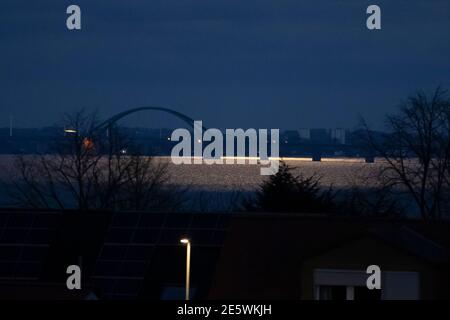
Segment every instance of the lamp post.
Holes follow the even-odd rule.
[[[65,129],[64,132],[67,133],[77,133],[77,130],[73,129]]]
[[[190,239],[184,238],[180,240],[181,243],[186,245],[186,273],[185,300],[189,300],[190,284],[190,264],[191,248],[191,244],[189,240]]]

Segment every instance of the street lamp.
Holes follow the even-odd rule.
[[[186,245],[186,273],[185,300],[189,300],[190,282],[190,266],[191,246],[190,239],[184,238],[180,240],[181,243]]]

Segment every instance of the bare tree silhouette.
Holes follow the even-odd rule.
[[[387,165],[381,166],[379,179],[383,181],[386,187],[393,186],[400,186],[405,189],[415,202],[423,219],[425,220],[442,218],[446,213],[445,205],[448,200],[449,179],[450,143],[450,102],[447,91],[439,87],[430,96],[420,91],[409,96],[407,100],[401,103],[397,114],[387,116],[387,124],[389,128],[389,133],[381,139],[376,139],[364,120],[365,134],[365,139],[376,154],[382,157]]]
[[[152,157],[142,156],[132,142],[113,128],[109,128],[107,135],[95,129],[98,125],[96,114],[88,114],[84,111],[80,111],[72,115],[67,115],[64,121],[66,130],[64,137],[55,138],[54,153],[47,155],[21,155],[16,158],[12,180],[13,186],[10,190],[10,195],[18,205],[36,208],[75,208],[80,210],[99,209],[144,210],[176,209],[182,204],[184,190],[175,186],[169,186],[169,176],[166,163],[158,162]]]

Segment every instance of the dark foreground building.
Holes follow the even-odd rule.
[[[314,215],[310,216],[290,214],[259,214],[234,216],[219,262],[210,295],[211,299],[450,299],[450,293],[448,289],[450,285],[450,224],[442,222],[424,223],[417,221],[398,221],[346,219]],[[366,286],[367,275],[366,270],[369,265],[378,265],[381,270],[382,290],[368,290]]]
[[[191,274],[191,296],[195,299],[426,299],[449,298],[450,228],[448,223],[423,223],[416,221],[363,220],[289,214],[215,214],[193,213],[97,212],[4,210],[0,214],[0,299],[183,299],[184,292],[186,248],[178,242],[186,236],[192,241]],[[82,267],[82,290],[68,290],[66,286],[66,268],[74,264]],[[382,290],[368,290],[365,285],[368,276],[365,271],[368,265],[379,265],[382,272]]]

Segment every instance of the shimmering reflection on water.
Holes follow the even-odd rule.
[[[156,161],[169,162],[168,168],[171,178],[171,183],[179,185],[188,185],[195,188],[211,191],[226,191],[237,190],[250,191],[255,190],[262,181],[269,177],[260,175],[260,165],[242,164],[225,164],[221,165],[193,164],[188,164],[176,165],[171,162],[169,157],[156,157]],[[332,185],[336,188],[347,187],[357,184],[367,187],[376,185],[377,180],[375,176],[383,162],[378,161],[375,163],[365,163],[360,159],[324,159],[320,162],[315,162],[308,160],[285,160],[286,163],[295,168],[292,173],[307,176],[314,174],[321,176],[321,184],[326,187]],[[2,170],[1,176],[6,178],[8,172],[13,171],[13,166],[14,156],[8,155],[2,155],[0,163]],[[368,176],[372,178],[367,179]]]
[[[197,188],[206,189],[211,191],[232,190],[238,189],[251,191],[258,187],[261,182],[269,177],[260,175],[260,166],[247,164],[243,165],[234,164],[230,165],[221,165],[191,164],[175,165],[170,162],[169,167],[172,183],[177,184],[187,184]],[[345,187],[349,187],[355,184],[363,184],[368,187],[377,183],[374,177],[378,171],[380,166],[380,162],[370,164],[362,161],[347,160],[343,160],[315,162],[302,160],[287,160],[286,163],[295,168],[292,173],[307,176],[315,174],[321,177],[321,184],[327,187],[331,185],[337,188]],[[160,161],[168,161],[171,159],[161,157]]]

